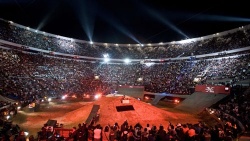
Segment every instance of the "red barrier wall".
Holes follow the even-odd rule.
[[[230,87],[223,86],[209,85],[196,85],[195,90],[196,92],[200,92],[213,93],[228,94],[230,94]]]

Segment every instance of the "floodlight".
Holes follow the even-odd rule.
[[[127,57],[126,59],[124,59],[125,64],[126,63],[130,63],[130,61]]]

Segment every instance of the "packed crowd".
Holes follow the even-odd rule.
[[[54,52],[57,52],[82,56],[87,56],[99,58],[102,58],[104,54],[108,53],[111,58],[122,59],[126,58],[135,59],[146,59],[144,58],[152,59],[173,58],[181,56],[193,56],[205,54],[225,51],[239,48],[246,47],[250,45],[249,36],[250,31],[247,27],[243,28],[239,28],[237,31],[223,35],[217,34],[210,38],[186,43],[171,43],[167,44],[151,46],[122,46],[111,44],[97,44],[99,45],[91,44],[86,41],[69,38],[63,38],[57,35],[47,34],[43,32],[38,32],[27,27],[20,26],[11,22],[0,20],[0,39],[8,41],[26,46],[33,47]]]
[[[248,100],[250,96],[250,88],[246,89],[248,90],[242,89],[242,87],[240,86],[236,86],[236,87],[229,99],[221,102],[214,106],[210,108],[214,113],[223,123],[224,126],[225,124],[225,128],[230,127],[234,126],[233,125],[232,123],[237,123],[243,132],[248,131],[250,130],[250,113],[249,115],[250,108],[250,104]]]
[[[80,95],[86,93],[93,94],[99,92],[108,93],[113,85],[141,85],[145,86],[145,90],[151,92],[165,92],[177,94],[190,94],[190,87],[195,86],[194,78],[202,75],[200,83],[206,83],[206,79],[221,78],[230,78],[236,81],[249,79],[249,54],[245,55],[241,55],[235,58],[228,58],[205,60],[185,61],[183,60],[151,65],[150,67],[144,64],[137,63],[135,64],[108,64],[84,62],[79,60],[56,58],[49,56],[29,53],[27,54],[12,50],[1,50],[1,73],[1,87],[3,95],[7,96],[12,99],[17,99],[25,103],[47,96],[55,97],[66,94],[78,94]]]

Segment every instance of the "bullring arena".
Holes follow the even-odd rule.
[[[82,40],[73,40],[69,38],[42,32],[0,18],[0,56],[1,62],[0,66],[1,136],[1,140],[30,140],[49,141],[70,140],[85,141],[89,140],[100,141],[107,141],[121,140],[126,137],[132,140],[180,141],[229,140],[249,140],[249,130],[250,68],[250,25],[222,32],[218,34],[194,39],[190,42],[175,42],[159,44],[152,44],[142,47],[137,45],[117,44],[90,43]],[[111,51],[115,58],[107,58],[107,51]],[[132,59],[125,59],[129,55]]]

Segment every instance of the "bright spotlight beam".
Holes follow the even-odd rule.
[[[188,36],[179,29],[173,24],[165,18],[163,18],[165,17],[161,15],[155,11],[151,9],[151,10],[148,8],[146,8],[147,12],[153,17],[160,21],[171,28],[171,29],[175,31],[181,35],[186,38],[190,38]]]
[[[37,28],[37,30],[41,30],[47,23],[49,19],[50,15],[50,14],[46,16],[39,24]]]
[[[250,18],[236,17],[227,16],[213,15],[207,15],[203,14],[198,16],[197,15],[194,19],[202,20],[205,21],[203,20],[214,21],[222,21],[237,22],[250,22]]]
[[[42,28],[48,24],[49,20],[51,20],[53,17],[54,19],[55,13],[56,12],[58,7],[54,5],[53,1],[49,6],[46,11],[47,11],[47,13],[43,19],[39,24],[37,28],[37,30],[41,30]]]
[[[105,14],[105,12],[102,12],[102,16],[103,20],[104,20],[115,27],[116,29],[125,35],[126,35],[133,40],[139,44],[142,44],[132,33],[121,24],[114,18],[109,14]]]
[[[96,7],[96,3],[93,1],[75,1],[73,4],[71,1],[67,3],[72,6],[72,8],[74,11],[76,16],[78,16],[78,20],[79,20],[83,29],[90,41],[92,41],[92,40],[94,29],[96,13],[93,9],[97,8]],[[91,6],[91,7],[89,6],[90,4]]]

